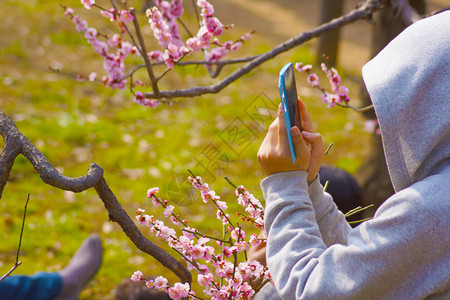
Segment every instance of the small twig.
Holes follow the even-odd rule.
[[[199,25],[200,28],[201,24],[201,23],[199,15],[198,8],[195,1],[194,0],[190,1],[192,2],[195,12],[195,15],[197,19],[197,21]]]
[[[134,46],[136,46],[136,48],[140,49],[138,44],[135,40],[134,36],[133,35],[126,24],[124,22],[123,25],[126,30],[132,41]],[[116,5],[114,1],[115,0],[110,0],[111,4],[116,12],[118,17],[120,17],[118,13],[118,10]],[[134,17],[136,17],[135,15]]]
[[[345,217],[349,217],[353,215],[368,209],[374,206],[375,205],[371,204],[370,205],[363,207],[359,206],[351,210],[344,214]]]
[[[370,218],[367,218],[355,221],[349,221],[348,223],[351,225],[358,224],[364,222],[368,220],[371,220],[372,218],[373,217],[368,217]]]
[[[325,151],[325,154],[326,156],[334,144],[332,143],[330,143],[330,144]]]
[[[160,93],[156,80],[155,76],[153,72],[149,57],[148,58],[147,52],[143,38],[135,11],[135,9],[130,9],[130,13],[132,14],[133,18],[133,22],[140,46],[140,52],[142,57],[143,57],[153,90],[153,93],[155,97],[150,97],[153,98],[158,97],[159,93]]]
[[[324,185],[323,189],[324,193],[327,189],[329,185],[329,182],[331,181],[327,180]]]
[[[142,64],[135,67],[135,68],[126,75],[125,75],[117,81],[119,81],[119,82],[129,77],[132,77],[134,73],[140,69],[141,68],[145,67],[145,64]]]
[[[238,189],[238,188],[226,175],[224,178],[234,189]]]
[[[0,278],[0,282],[4,280],[5,279],[10,276],[10,275],[15,269],[23,263],[19,261],[18,263],[14,263],[16,264],[4,275]]]
[[[179,66],[192,65],[204,65],[208,64],[215,65],[224,65],[242,63],[251,61],[260,56],[258,55],[253,55],[253,56],[242,58],[230,59],[221,61],[213,62],[208,61],[204,60],[196,61],[182,61],[176,63],[178,64],[175,64]],[[154,63],[151,65],[157,65],[162,64],[164,63]]]
[[[188,34],[190,37],[194,37],[194,36],[190,31],[184,22],[179,18],[177,19],[178,21],[182,26]]]
[[[13,267],[4,275],[0,278],[0,282],[4,280],[5,278],[9,277],[12,272],[23,263],[20,261],[19,260],[19,256],[21,245],[24,227],[25,223],[27,207],[30,198],[30,194],[29,192],[27,198],[26,203],[24,209],[23,221],[22,224],[18,247],[16,257],[15,263]]]
[[[22,224],[20,236],[19,242],[16,259],[16,265],[19,261],[19,254],[21,246],[22,239],[25,222],[26,217],[27,207],[30,198],[30,194],[29,192],[27,198],[26,203],[24,209],[23,221]]]
[[[346,104],[334,103],[338,106],[344,108],[348,108],[353,110],[359,113],[361,113],[369,111],[373,109],[374,109],[373,103],[372,105],[365,106],[367,107],[357,108],[352,106],[347,103]]]

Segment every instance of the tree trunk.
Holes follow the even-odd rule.
[[[338,58],[338,47],[340,31],[336,29],[324,35],[322,35],[319,39],[318,47],[316,55],[316,64],[320,66],[320,63],[324,61],[323,55],[329,57],[328,65],[335,66]],[[327,22],[342,15],[343,9],[343,0],[321,0],[320,17],[320,24]]]
[[[381,136],[373,135],[371,142],[371,151],[365,162],[358,172],[357,177],[362,190],[363,200],[363,205],[375,204],[373,208],[365,212],[365,217],[372,216],[376,209],[390,196],[394,193],[388,172],[383,151]],[[373,57],[380,51],[405,28],[393,15],[389,7],[387,7],[373,15],[376,26],[373,26],[371,56]],[[421,14],[425,14],[425,4],[424,0],[410,0],[411,5]],[[371,101],[364,86],[362,86],[361,97],[364,106],[371,104]],[[365,117],[372,120],[376,118],[374,111],[371,111],[364,114]]]

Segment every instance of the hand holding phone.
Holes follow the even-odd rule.
[[[296,118],[300,120],[298,105],[297,100],[297,93],[294,72],[293,64],[288,62],[281,70],[279,74],[279,89],[283,112],[286,126],[286,130],[288,138],[291,155],[293,164],[295,164],[295,160],[296,156],[292,137],[290,131],[291,128],[296,125],[302,130],[301,126],[301,122],[295,122]]]

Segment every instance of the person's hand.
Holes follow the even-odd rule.
[[[300,114],[302,133],[302,135],[307,144],[310,144],[311,149],[310,160],[308,171],[308,176],[307,180],[309,184],[316,179],[320,168],[324,159],[325,151],[323,144],[321,135],[319,133],[315,133],[310,117],[303,102],[298,97],[298,109]]]
[[[297,170],[304,170],[309,172],[307,178],[308,184],[315,180],[324,158],[324,149],[320,133],[315,133],[312,124],[310,117],[303,102],[298,97],[298,108],[300,119],[296,119],[296,124],[301,126],[302,130],[301,135],[297,126],[291,127],[291,133],[296,153],[296,160],[294,166],[292,163],[284,119],[284,115],[280,105],[277,119],[272,123],[266,136],[258,152],[258,159],[264,170],[267,176],[276,173]]]
[[[262,144],[261,145],[257,156],[260,163],[267,176],[277,173],[299,170],[307,171],[310,163],[310,156],[311,152],[304,140],[299,128],[295,126],[290,129],[293,141],[296,157],[294,165],[292,162],[283,111],[280,104],[278,112],[278,116],[270,126],[267,134]]]

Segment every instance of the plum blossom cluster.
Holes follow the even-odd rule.
[[[154,108],[160,105],[162,103],[156,99],[154,99],[146,98],[144,94],[142,92],[138,91],[135,94],[134,102],[140,105],[145,106],[152,108]]]
[[[267,268],[257,261],[241,261],[237,259],[246,257],[245,253],[251,245],[257,245],[262,242],[254,233],[246,241],[246,234],[243,229],[237,222],[233,222],[227,211],[228,207],[225,201],[220,200],[220,196],[205,183],[201,183],[201,178],[193,175],[188,178],[193,187],[198,190],[204,203],[212,203],[217,210],[216,216],[221,227],[225,229],[226,234],[220,238],[204,235],[195,228],[188,226],[188,221],[183,219],[178,215],[174,213],[174,206],[168,205],[168,201],[157,198],[158,188],[149,189],[147,195],[155,206],[164,208],[164,214],[175,225],[179,226],[178,232],[153,216],[145,214],[144,209],[138,209],[136,216],[139,223],[148,227],[152,233],[161,238],[173,249],[179,254],[186,263],[189,270],[196,272],[197,283],[203,288],[203,293],[207,299],[223,300],[232,299],[250,299],[267,283],[271,281],[270,273]],[[130,278],[134,281],[144,281],[147,287],[167,292],[172,299],[180,299],[184,297],[191,299],[204,299],[198,296],[187,283],[176,283],[170,286],[167,279],[161,276],[154,279],[146,279],[141,271],[136,271]],[[264,216],[262,206],[256,198],[245,190],[242,185],[235,189],[239,203],[245,207],[249,216],[258,227],[263,228],[255,220]]]
[[[160,45],[164,48],[164,52],[155,50],[148,53],[149,58],[158,62],[164,62],[168,68],[173,68],[174,64],[190,52],[188,48],[183,44],[177,23],[177,19],[182,16],[183,12],[182,0],[175,0],[170,3],[166,1],[157,0],[154,7],[147,9],[146,14],[149,23],[155,37]]]
[[[312,87],[320,89],[322,93],[321,98],[322,102],[327,105],[328,108],[338,105],[342,106],[346,106],[350,100],[348,95],[349,89],[341,84],[341,79],[336,69],[334,68],[330,68],[324,63],[321,64],[321,69],[326,75],[331,86],[331,93],[327,92],[325,88],[320,86],[319,82],[319,78],[317,74],[312,72],[312,65],[304,65],[301,63],[296,63],[295,68],[300,72],[308,72],[307,81]]]
[[[114,34],[110,39],[108,36],[100,34],[95,28],[89,27],[87,22],[78,15],[75,15],[73,9],[69,8],[65,8],[64,14],[72,20],[75,24],[76,30],[84,34],[84,36],[88,42],[93,48],[104,60],[103,67],[107,74],[100,79],[107,86],[114,89],[126,89],[127,80],[124,78],[125,74],[125,59],[129,56],[137,53],[139,50],[128,41],[124,41],[121,34]],[[132,17],[128,11],[112,12],[107,12],[113,16],[119,15],[123,22],[129,22]],[[89,10],[95,2],[92,0],[90,1],[81,1]],[[93,81],[97,79],[97,73],[93,72],[87,76],[88,80]],[[84,80],[85,75],[78,75],[78,80]]]
[[[189,283],[175,283],[171,288],[168,284],[168,280],[162,276],[159,276],[153,279],[146,280],[142,272],[141,271],[137,271],[131,276],[131,280],[135,282],[144,281],[148,288],[153,288],[166,293],[173,299],[180,299],[188,297],[190,294],[190,287]]]
[[[159,44],[163,47],[164,51],[154,50],[148,53],[149,58],[157,62],[164,62],[168,68],[173,68],[175,63],[179,61],[186,56],[194,52],[204,51],[205,55],[205,60],[209,62],[216,62],[227,55],[229,52],[233,52],[239,49],[244,41],[250,39],[250,34],[245,35],[236,41],[227,41],[221,45],[218,38],[226,29],[230,29],[234,26],[224,26],[217,17],[214,17],[214,8],[207,0],[198,0],[197,5],[200,9],[200,26],[196,34],[187,39],[185,44],[183,41],[176,21],[183,15],[183,11],[182,0],[165,1],[157,0],[156,6],[149,8],[146,12],[153,33]]]
[[[240,214],[242,219],[250,222],[254,224],[259,229],[264,230],[264,209],[262,205],[258,199],[257,199],[244,188],[244,186],[240,185],[235,189],[235,193],[238,198],[237,200],[239,204],[243,206],[248,215],[244,214]]]
[[[158,81],[182,59],[195,52],[202,52],[206,60],[192,63],[204,64],[208,68],[212,65],[204,62],[217,62],[231,52],[238,50],[244,42],[251,38],[251,33],[247,34],[234,41],[219,42],[219,37],[225,30],[232,29],[234,25],[224,26],[218,18],[214,16],[214,7],[206,0],[192,1],[199,9],[199,28],[196,34],[192,34],[180,19],[184,14],[183,0],[154,0],[155,5],[145,12],[152,31],[162,50],[152,50],[147,52],[133,8],[128,8],[127,1],[122,0],[121,9],[111,0],[113,8],[105,8],[97,4],[95,0],[80,0],[86,9],[98,8],[101,15],[117,25],[119,30],[111,37],[106,34],[102,34],[93,27],[89,27],[87,22],[78,15],[74,15],[74,10],[63,6],[65,16],[70,17],[75,24],[77,31],[83,33],[88,42],[103,59],[106,75],[98,79],[97,72],[93,72],[88,75],[79,74],[77,80],[102,81],[107,86],[113,89],[125,89],[128,81],[130,90],[134,95],[134,102],[144,106],[154,108],[162,104],[170,105],[174,103],[163,99],[158,100],[145,98],[143,92],[136,92],[132,89],[137,86],[142,87],[152,86],[156,91]],[[149,74],[150,83],[145,83],[139,80],[133,80],[133,74],[144,66],[144,64],[132,68],[126,73],[125,58],[134,54],[140,56],[144,62]],[[167,68],[158,76],[154,76],[152,68],[154,64],[164,64]],[[179,24],[183,24],[186,33],[186,37],[181,36]],[[135,28],[135,35],[128,26],[131,23]],[[129,42],[125,38],[125,34],[129,34]]]

